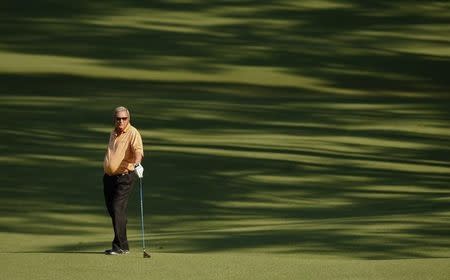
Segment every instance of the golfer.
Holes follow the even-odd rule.
[[[114,238],[112,242],[112,248],[105,251],[106,255],[120,255],[129,253],[129,246],[127,238],[127,210],[128,200],[133,187],[135,177],[133,173],[135,173],[142,178],[144,169],[141,164],[142,159],[144,154],[143,149],[143,144],[141,136],[137,129],[130,124],[130,113],[128,109],[122,106],[115,108],[113,115],[113,120],[115,127],[110,135],[109,142],[104,160],[104,174],[103,179],[105,203],[110,216],[111,216],[114,233]]]

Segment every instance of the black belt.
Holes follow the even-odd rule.
[[[129,172],[129,173],[116,174],[112,175],[106,174],[107,176],[112,177],[119,177],[127,175],[131,175],[132,173]]]

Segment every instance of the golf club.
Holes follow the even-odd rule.
[[[140,189],[140,201],[141,219],[141,226],[142,238],[143,256],[145,258],[150,258],[150,256],[145,250],[145,237],[144,224],[144,220],[143,201],[143,184],[142,179],[143,178],[139,177]]]

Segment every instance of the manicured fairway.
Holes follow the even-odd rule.
[[[190,280],[203,279],[291,279],[371,279],[375,280],[404,279],[448,279],[449,261],[445,259],[384,260],[375,261],[363,260],[323,260],[291,256],[239,254],[171,254],[157,253],[150,259],[143,259],[141,254],[132,254],[122,257],[105,257],[101,255],[88,253],[58,253],[52,254],[32,253],[22,254],[0,254],[0,262],[4,279],[35,279],[39,280],[56,279],[83,279],[87,280],[106,279],[182,279]]]
[[[144,1],[122,0],[101,2],[80,0],[72,3],[46,0],[38,1],[13,1],[0,7],[0,174],[0,279],[171,279],[448,279],[450,272],[450,78],[450,17],[448,1],[307,1]],[[102,163],[111,125],[111,110],[120,104],[131,109],[131,121],[142,133],[145,149],[144,201],[147,248],[154,258],[142,259],[138,195],[135,190],[129,204],[129,236],[132,254],[112,258],[101,254],[111,246],[112,230],[104,205],[102,187]]]

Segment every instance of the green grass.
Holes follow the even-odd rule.
[[[364,1],[226,1],[217,3],[197,1],[117,1],[99,5],[84,0],[68,6],[45,0],[18,6],[12,3],[1,9],[0,70],[0,103],[2,109],[0,161],[3,178],[0,188],[0,265],[8,279],[93,279],[120,269],[120,263],[129,279],[152,277],[158,279],[296,279],[376,279],[444,279],[449,272],[450,242],[450,154],[449,150],[450,130],[448,67],[450,63],[448,5],[441,0],[422,4],[417,1],[379,1],[370,5]],[[102,162],[111,122],[110,111],[119,104],[131,108],[133,124],[142,131],[145,147],[145,219],[151,260],[142,260],[137,191],[130,200],[129,227],[132,255],[110,259],[98,253],[110,246],[111,228],[102,199]]]
[[[26,254],[10,254],[6,257],[2,256],[2,268],[5,267],[3,274],[8,279],[69,279],[79,279],[80,275],[85,279],[221,279],[365,279],[446,279],[448,270],[448,260],[444,259],[386,260],[379,261],[357,260],[323,260],[307,259],[291,256],[254,255],[248,254],[174,254],[156,253],[149,259],[143,259],[141,254],[134,254],[123,257],[107,257],[100,255],[86,253],[82,254],[56,253],[52,254],[28,253]]]

